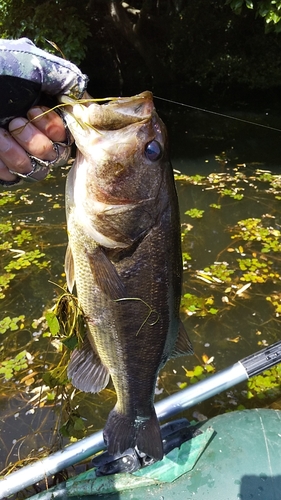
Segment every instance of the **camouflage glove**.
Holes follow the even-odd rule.
[[[78,99],[82,96],[86,88],[88,80],[87,76],[82,74],[80,70],[72,63],[42,50],[38,48],[27,38],[23,38],[18,40],[10,40],[0,39],[0,87],[1,91],[0,124],[2,126],[7,123],[16,116],[24,116],[30,107],[38,103],[41,93],[54,96],[65,94]]]
[[[88,78],[75,65],[70,62],[37,48],[29,39],[23,38],[18,40],[10,40],[0,39],[0,127],[7,127],[13,118],[26,116],[29,109],[40,102],[52,108],[57,102],[54,96],[67,95],[76,99],[81,98],[86,89]],[[26,152],[30,160],[30,166],[31,170],[26,173],[21,173],[15,169],[7,167],[14,180],[5,180],[0,178],[0,185],[7,187],[13,186],[23,180],[31,182],[45,178],[52,166],[65,165],[70,155],[71,136],[66,127],[66,134],[67,140],[63,142],[53,142],[53,149],[56,155],[54,160],[48,161]],[[51,102],[43,102],[47,95]],[[6,162],[2,160],[2,168]]]

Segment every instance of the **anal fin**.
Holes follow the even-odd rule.
[[[180,323],[178,335],[175,346],[169,358],[173,358],[186,355],[191,355],[194,353],[192,345],[188,335],[182,322],[181,320]]]
[[[107,386],[110,376],[106,367],[102,363],[97,353],[93,349],[87,336],[85,338],[81,349],[75,349],[72,354],[68,366],[67,372],[69,380],[71,380],[72,384],[78,389],[85,392],[98,393]]]

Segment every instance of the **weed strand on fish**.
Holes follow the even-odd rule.
[[[115,302],[118,302],[131,300],[138,301],[142,302],[149,310],[149,311],[146,317],[139,328],[136,333],[136,335],[137,337],[139,333],[146,323],[151,326],[154,326],[159,320],[160,315],[159,314],[156,310],[151,307],[147,302],[140,298],[132,297],[123,298],[117,299],[116,298]],[[156,314],[157,317],[156,320],[149,323],[149,319],[152,314]]]

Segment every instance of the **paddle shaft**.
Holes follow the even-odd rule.
[[[233,365],[187,388],[156,403],[155,407],[159,420],[165,420],[184,410],[209,398],[239,383],[244,381],[257,374],[281,362],[281,341],[272,345],[237,362]],[[68,446],[61,450],[47,457],[10,474],[0,481],[0,499],[18,492],[31,485],[43,479],[83,460],[104,449],[105,445],[103,439],[102,430],[91,436],[83,439],[76,443]]]

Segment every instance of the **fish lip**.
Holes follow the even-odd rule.
[[[118,129],[125,128],[136,123],[140,124],[148,122],[151,118],[155,109],[153,101],[153,95],[150,91],[146,91],[132,97],[119,97],[101,106],[110,112],[112,116],[112,120],[107,123],[105,127],[106,131],[110,129],[114,120],[119,118],[118,125]],[[91,125],[95,127],[94,118],[93,121],[91,119]],[[121,123],[124,118],[124,124]]]
[[[145,91],[141,93],[134,96],[126,97],[119,97],[115,99],[110,101],[107,105],[108,106],[113,106],[117,105],[119,108],[123,103],[124,107],[128,104],[130,108],[135,105],[137,105],[137,108],[143,104],[144,100],[148,103],[151,108],[154,108],[153,97],[153,93],[149,91]]]

